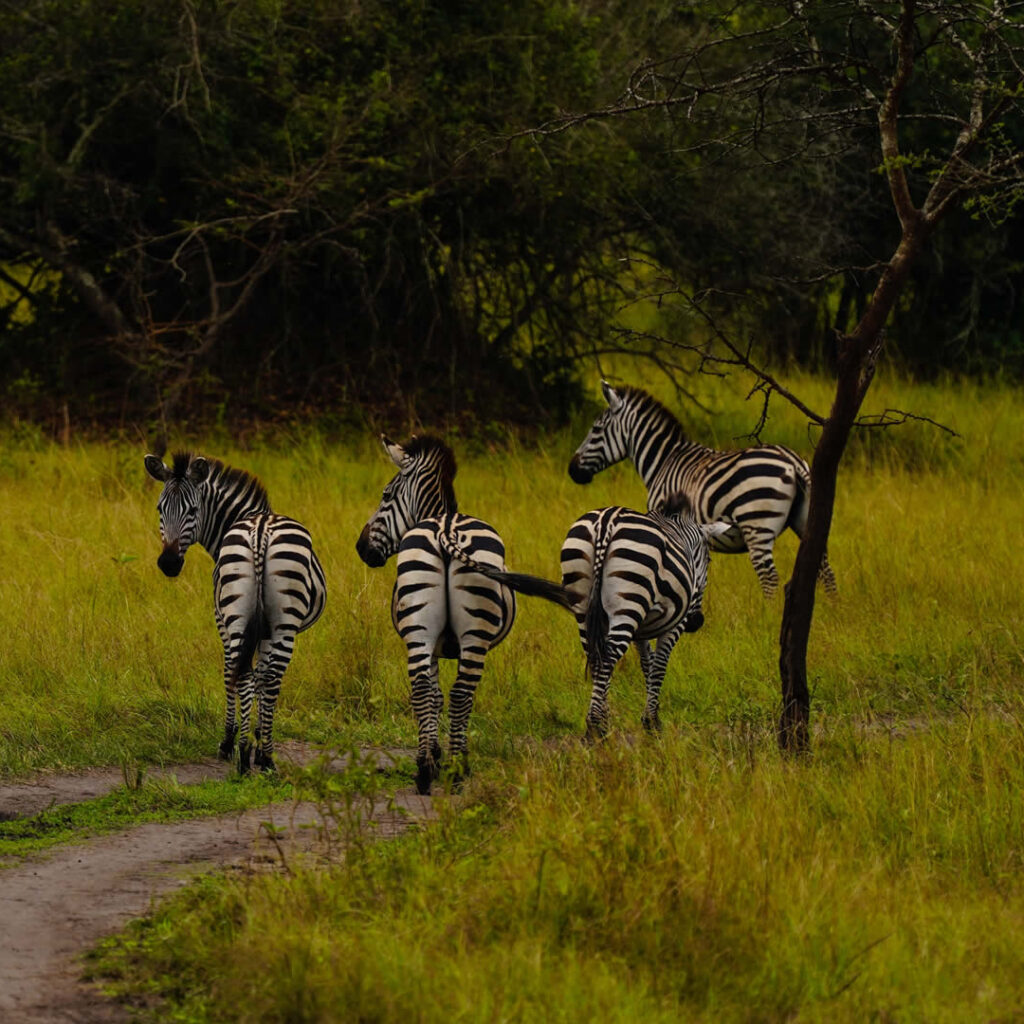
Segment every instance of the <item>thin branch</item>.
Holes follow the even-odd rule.
[[[885,428],[902,425],[910,421],[925,422],[945,432],[954,437],[962,437],[959,433],[952,428],[932,418],[892,408],[886,408],[882,413],[864,415],[855,420],[853,426],[865,428]]]

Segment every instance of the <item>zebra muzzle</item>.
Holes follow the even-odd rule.
[[[593,472],[584,468],[580,463],[579,456],[574,455],[569,464],[568,471],[571,478],[576,484],[589,484],[593,478]]]
[[[157,565],[166,576],[173,578],[180,574],[184,564],[184,558],[174,548],[166,547],[157,560]]]
[[[375,568],[383,566],[387,560],[385,554],[371,545],[370,538],[369,528],[365,526],[356,543],[356,547],[357,553],[361,560],[370,567]]]

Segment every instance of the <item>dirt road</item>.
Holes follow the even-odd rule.
[[[35,1024],[63,1022],[107,1024],[129,1020],[126,1009],[99,995],[95,988],[82,982],[79,956],[106,935],[116,932],[128,919],[146,913],[155,898],[182,885],[201,871],[235,862],[253,862],[277,856],[263,823],[269,821],[286,835],[291,852],[311,848],[317,841],[318,811],[311,805],[281,804],[229,816],[166,824],[152,823],[76,845],[59,847],[36,859],[0,871],[0,1021],[4,1024]],[[123,783],[122,772],[111,770],[48,777],[0,788],[0,812],[5,816],[32,814],[54,803],[72,803],[97,797]],[[414,821],[432,816],[431,800],[408,789],[397,792],[392,809],[381,799],[370,814],[379,835],[395,835]],[[212,761],[167,770],[183,784],[224,777],[228,766]],[[298,745],[281,745],[281,757],[305,761],[313,753]],[[393,752],[382,752],[381,761],[391,763]]]

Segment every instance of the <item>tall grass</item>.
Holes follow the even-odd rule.
[[[0,646],[0,772],[133,760],[174,760],[211,752],[222,712],[220,649],[212,617],[211,561],[198,547],[190,553],[182,576],[170,582],[158,570],[157,487],[143,472],[140,450],[125,444],[52,444],[0,443],[0,624],[6,642]],[[838,600],[819,599],[810,655],[811,684],[818,717],[916,716],[973,704],[997,705],[1016,692],[1022,668],[1019,524],[1021,507],[1024,416],[1016,390],[995,386],[917,386],[883,379],[875,389],[879,405],[908,408],[947,422],[962,435],[955,439],[926,424],[912,424],[858,441],[844,467],[830,549],[841,587]],[[354,541],[393,468],[371,437],[338,444],[310,429],[245,448],[225,441],[196,447],[260,474],[275,506],[309,525],[327,575],[329,594],[326,615],[299,643],[282,690],[280,734],[340,742],[401,742],[412,738],[402,647],[389,624],[388,605],[394,567],[371,571],[355,557]],[[460,464],[456,485],[461,507],[490,520],[502,532],[513,568],[555,577],[564,529],[584,510],[606,504],[646,505],[644,490],[631,466],[614,467],[585,489],[571,483],[564,467],[590,420],[583,415],[571,429],[527,442],[510,435],[502,446],[456,440]],[[696,724],[770,718],[777,703],[775,644],[782,601],[765,603],[744,555],[713,559],[705,629],[680,643],[665,687],[665,719]],[[569,615],[525,599],[512,635],[488,660],[473,722],[472,750],[484,755],[502,752],[509,736],[574,733],[581,725],[586,688],[574,625]],[[718,385],[712,416],[687,410],[692,434],[723,444],[752,425],[754,410]],[[632,728],[640,713],[639,671],[630,658],[617,672],[612,691],[614,723]],[[765,433],[807,452],[805,423],[780,405]],[[789,533],[776,544],[781,572],[788,573],[797,545]],[[823,407],[827,388],[809,379],[801,388]]]
[[[728,730],[692,736],[671,733],[658,743],[609,743],[590,751],[575,743],[535,749],[498,765],[463,808],[448,807],[440,824],[411,839],[361,850],[332,871],[297,870],[289,876],[221,880],[194,891],[137,929],[107,959],[106,970],[171,998],[183,1021],[585,1021],[716,1021],[1011,1020],[1023,1012],[1024,926],[1020,913],[1024,851],[1024,751],[1020,702],[1010,722],[967,718],[939,721],[903,740],[846,728],[821,741],[812,760],[782,764],[769,737]]]
[[[185,895],[108,954],[128,988],[164,994],[159,1019],[208,1020],[851,1020],[998,1020],[1024,1016],[1021,859],[1024,855],[1023,557],[1020,540],[1024,413],[1019,391],[1002,385],[924,385],[881,379],[871,393],[877,408],[900,407],[948,423],[958,438],[921,423],[858,437],[843,466],[830,551],[841,594],[818,600],[809,661],[816,734],[812,758],[784,763],[773,748],[780,601],[765,602],[745,556],[713,558],[704,629],[679,643],[664,686],[662,740],[651,742],[638,729],[643,696],[638,665],[627,657],[612,681],[613,738],[594,750],[578,745],[588,692],[574,624],[567,613],[524,599],[511,637],[489,656],[470,729],[473,776],[460,802],[439,801],[441,822],[399,842],[363,847],[331,872],[296,870],[288,878],[214,879]],[[217,740],[223,701],[208,557],[195,550],[175,582],[159,574],[156,493],[131,445],[89,443],[67,448],[10,441],[0,446],[0,627],[0,773],[73,764],[158,761],[210,753]],[[299,640],[279,706],[279,732],[339,745],[413,742],[403,651],[388,618],[393,569],[369,570],[354,556],[354,541],[393,468],[371,438],[337,442],[311,428],[241,446],[223,439],[197,447],[260,474],[275,506],[309,525],[328,578],[326,616]],[[570,429],[539,438],[456,438],[460,507],[490,520],[503,534],[513,569],[555,576],[565,528],[585,509],[618,502],[644,508],[645,494],[631,466],[614,467],[584,490],[569,482],[564,466],[590,422],[586,413]],[[757,410],[716,381],[684,415],[693,436],[726,446],[756,423]],[[797,414],[776,405],[764,435],[809,453],[808,429]],[[828,386],[808,378],[799,387],[817,408],[827,408]],[[789,572],[797,544],[789,534],[776,545],[781,573]]]

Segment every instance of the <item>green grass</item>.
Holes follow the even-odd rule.
[[[382,770],[374,758],[353,749],[346,752],[346,763],[342,769],[333,768],[325,754],[304,765],[284,763],[274,775],[255,773],[245,777],[233,774],[223,779],[183,785],[172,775],[149,779],[138,765],[124,765],[125,784],[101,797],[83,802],[55,806],[29,817],[0,821],[0,866],[13,866],[21,858],[63,844],[78,843],[91,837],[116,832],[147,822],[172,822],[240,812],[274,803],[311,801],[332,814],[340,814],[345,822],[360,814],[366,797],[375,797],[385,786],[398,787],[413,770],[411,758],[398,758],[394,765]]]
[[[242,811],[274,802],[293,800],[295,793],[292,783],[275,777],[261,776],[245,779],[236,776],[226,781],[210,781],[181,786],[174,778],[140,781],[116,789],[100,798],[75,804],[55,806],[30,817],[0,822],[0,863],[10,866],[19,858],[63,844],[78,842],[90,837],[118,831],[144,822],[170,822]]]
[[[406,840],[369,847],[333,870],[211,881],[175,900],[106,952],[101,968],[119,987],[169,997],[179,1016],[162,1006],[158,1018],[202,1021],[465,1020],[823,1021],[1019,1019],[1023,972],[1024,750],[1020,704],[1013,719],[939,719],[901,739],[844,728],[819,739],[813,759],[781,763],[770,736],[741,729],[667,735],[660,743],[604,745],[590,751],[573,742],[511,758],[477,782],[464,809],[449,808],[439,825]]]
[[[578,745],[588,693],[574,622],[565,612],[523,598],[512,635],[488,660],[470,727],[473,775],[461,802],[440,801],[443,819],[414,836],[365,848],[330,873],[296,870],[288,877],[216,878],[179,897],[105,955],[124,989],[165,995],[157,1018],[189,1020],[679,1020],[1001,1020],[1024,1016],[1022,885],[1024,750],[1021,509],[1024,505],[1024,403],[1019,389],[997,383],[920,385],[882,376],[865,411],[902,408],[948,423],[958,438],[921,423],[859,435],[843,463],[830,551],[841,594],[818,600],[809,656],[815,752],[800,763],[782,762],[774,747],[780,602],[765,602],[745,556],[713,558],[704,629],[679,643],[663,690],[663,740],[650,743],[638,729],[643,692],[636,659],[626,658],[612,682],[613,740],[593,751]],[[0,445],[1,672],[0,775],[86,764],[164,763],[214,751],[223,703],[208,557],[195,550],[177,581],[159,574],[156,493],[133,446],[91,443],[69,448],[10,441]],[[244,448],[223,439],[196,447],[261,474],[275,507],[310,526],[330,586],[325,618],[299,640],[278,708],[277,735],[340,745],[414,743],[402,647],[387,616],[394,566],[371,571],[355,558],[354,541],[393,469],[372,438],[340,441],[308,429],[251,440]],[[633,467],[615,467],[583,489],[569,481],[565,466],[599,406],[568,429],[544,437],[456,438],[460,508],[491,520],[504,536],[512,569],[555,576],[564,530],[582,511],[605,504],[646,504]],[[742,385],[698,379],[707,415],[690,406],[683,416],[692,435],[726,447],[755,425],[759,408],[744,403]],[[810,454],[812,438],[800,416],[775,401],[764,436]],[[793,388],[827,411],[829,386],[808,377]],[[796,538],[786,534],[775,547],[783,576],[792,568]]]

